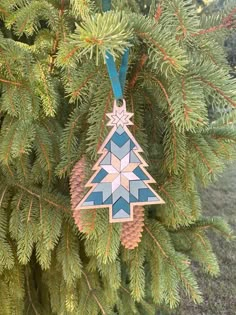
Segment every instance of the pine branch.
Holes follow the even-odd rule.
[[[162,53],[163,57],[163,61],[168,61],[174,68],[178,69],[178,65],[176,59],[170,56],[167,52],[164,47],[163,47],[156,41],[147,33],[139,32],[137,32],[137,35],[142,38],[145,39],[146,39],[152,44]]]
[[[52,50],[50,56],[51,54],[51,60],[49,66],[49,73],[53,73],[52,72],[54,68],[56,56],[56,53],[58,49],[59,41],[59,31],[57,31],[55,35],[55,38],[53,43]],[[63,21],[63,17],[64,13],[65,0],[61,0],[61,5],[59,11],[59,22]]]
[[[221,234],[227,239],[233,239],[235,238],[233,234],[233,232],[230,226],[220,217],[203,217],[198,220],[197,220],[195,224],[191,225],[187,230],[192,229],[201,230],[199,231],[211,228],[217,232]]]
[[[165,97],[167,103],[169,107],[170,113],[171,113],[173,109],[172,110],[172,105],[170,101],[170,98],[167,92],[167,89],[166,89],[161,81],[151,73],[146,72],[145,74],[144,72],[144,78],[146,77],[151,80],[157,83],[161,89]]]
[[[35,314],[36,315],[40,315],[40,312],[39,314],[33,302],[33,300],[31,294],[31,290],[30,286],[28,273],[27,268],[26,266],[25,276],[26,278],[27,290],[29,301]]]
[[[70,4],[71,4],[73,14],[74,14],[76,18],[81,17],[82,19],[86,19],[89,15],[91,15],[95,13],[95,4],[90,0],[71,0]]]
[[[108,108],[110,104],[112,96],[112,90],[110,90],[107,98],[106,101],[103,114],[101,121],[101,125],[99,129],[100,130],[99,133],[97,145],[96,150],[98,151],[101,145],[102,141],[102,136],[104,131],[105,123],[106,114],[108,110]]]
[[[156,22],[158,22],[158,21],[160,18],[162,14],[162,1],[164,0],[162,0],[158,3],[154,17]]]
[[[180,28],[183,34],[183,38],[185,38],[186,37],[188,32],[186,27],[185,26],[180,12],[178,8],[176,8],[175,15],[177,18],[179,22],[180,26],[179,28]],[[182,37],[178,36],[178,40],[179,39]]]
[[[201,30],[198,32],[194,34],[192,34],[192,36],[196,36],[203,35],[216,32],[217,31],[224,29],[231,29],[235,27],[235,23],[233,19],[233,15],[234,16],[236,12],[236,8],[233,8],[229,14],[225,17],[224,17],[219,25],[216,25],[212,27],[205,29]]]
[[[204,155],[204,154],[198,145],[194,144],[194,146],[199,154],[203,162],[207,167],[209,172],[209,174],[213,173],[213,170],[210,165],[208,161]]]
[[[4,61],[6,65],[7,71],[10,78],[14,78],[13,74],[13,70],[12,72],[10,65],[8,61],[8,59],[5,54],[4,49],[3,51],[0,47],[0,52],[4,59]]]
[[[120,288],[129,295],[131,294],[128,289],[127,289],[122,285],[120,285]]]
[[[7,79],[0,78],[0,82],[7,83],[5,84],[10,84],[16,86],[22,86],[22,83],[13,81],[5,80]]]
[[[77,46],[76,46],[70,51],[69,52],[65,57],[63,57],[62,61],[63,59],[63,63],[69,62],[68,61],[69,59],[74,56],[76,52],[81,48]]]
[[[102,305],[100,301],[98,299],[94,291],[95,291],[92,287],[90,283],[89,279],[87,275],[83,270],[82,273],[85,279],[88,286],[89,291],[92,295],[94,299],[99,307],[99,308],[103,315],[108,315],[105,311],[105,310]]]
[[[2,8],[0,8],[0,12],[1,12],[5,15],[7,16],[9,13],[5,10]]]
[[[1,208],[3,201],[4,198],[8,188],[8,186],[6,186],[2,193],[0,200],[0,208]]]
[[[225,99],[234,107],[236,107],[236,102],[224,93],[225,92],[211,82],[207,80],[203,79],[205,78],[200,77],[199,80],[206,84],[216,91],[218,93]]]
[[[108,235],[107,242],[105,250],[105,256],[107,256],[108,258],[109,254],[111,245],[112,231],[112,225],[110,224],[108,228]]]
[[[26,192],[32,196],[33,196],[39,200],[41,201],[42,200],[52,206],[61,210],[65,211],[66,213],[70,213],[71,210],[62,205],[59,204],[55,202],[55,201],[43,196],[44,195],[37,194],[37,193],[22,185],[17,183],[13,183],[13,185],[14,185],[22,190]]]
[[[120,244],[120,240],[121,224],[112,224],[108,222],[108,213],[106,208],[104,211],[98,210],[96,216],[96,221],[95,230],[89,234],[91,240],[86,241],[86,250],[92,250],[98,259],[99,262],[103,264],[108,264],[116,261],[118,257],[119,253]],[[96,242],[96,247],[89,249],[89,246],[92,246],[93,242],[92,243],[93,237]]]
[[[43,142],[36,134],[36,140],[38,143],[40,147],[44,157],[47,165],[48,176],[48,180],[50,183],[52,174],[51,171],[51,162],[49,157],[48,154],[47,150]]]
[[[187,268],[188,268],[189,263],[184,260],[181,259],[183,259],[182,255],[177,255],[171,248],[170,240],[167,239],[166,249],[168,250],[168,254],[167,252],[160,243],[155,236],[151,230],[146,223],[145,228],[145,229],[160,251],[162,255],[167,261],[174,269],[179,277],[184,286],[184,287],[193,300],[198,303],[202,301],[202,298],[200,292],[198,291],[198,287],[195,278],[192,278],[193,276]],[[157,233],[164,233],[164,229],[160,228],[162,227],[156,222],[156,225],[160,231]],[[166,232],[164,237],[168,237]],[[177,265],[176,258],[178,262],[178,264]]]
[[[78,54],[78,58],[88,54],[92,57],[95,54],[96,63],[98,66],[99,56],[102,56],[105,61],[106,51],[109,51],[113,56],[117,57],[119,53],[123,53],[126,48],[131,46],[130,41],[132,34],[128,21],[125,15],[120,15],[120,13],[115,14],[111,11],[103,14],[95,14],[93,19],[88,16],[81,26],[77,25],[77,28],[72,36],[72,38],[76,45],[73,49],[67,56],[72,56],[79,46],[80,50]]]
[[[168,255],[166,254],[164,250],[161,246],[157,239],[155,237],[151,232],[149,228],[148,229],[147,225],[144,225],[144,227],[150,236],[153,240],[154,242],[158,247],[162,254],[165,258],[169,259]]]
[[[138,78],[139,74],[144,66],[148,58],[148,55],[144,53],[140,58],[140,60],[136,68],[133,76],[130,80],[129,84],[129,88],[132,89],[134,86]]]
[[[46,71],[43,67],[38,61],[37,63],[37,68],[38,72],[40,75],[40,81],[41,85],[38,89],[38,91],[42,101],[44,110],[46,115],[49,116],[53,117],[55,115],[58,102],[58,98],[57,93],[55,93],[54,87],[50,77],[47,75]]]
[[[82,89],[87,86],[88,83],[90,79],[92,79],[96,74],[97,73],[93,73],[89,74],[79,86],[78,88],[77,86],[77,89],[71,92],[73,100],[74,99],[75,99],[79,96]]]

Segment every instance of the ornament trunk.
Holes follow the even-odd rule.
[[[195,6],[190,0],[140,1],[112,0],[112,10],[103,14],[102,1],[83,0],[0,0],[0,109],[1,113],[0,158],[0,283],[1,315],[50,314],[128,315],[133,314],[154,315],[158,309],[176,308],[181,300],[180,292],[184,291],[195,304],[203,301],[192,267],[193,262],[209,276],[219,275],[219,267],[206,232],[211,229],[229,239],[233,236],[230,227],[219,217],[204,217],[198,189],[217,179],[227,162],[235,160],[236,81],[229,76],[229,68],[224,51],[224,40],[235,28],[236,9],[235,1],[229,1],[220,14],[199,17]],[[108,208],[74,210],[87,192],[85,184],[93,174],[92,167],[99,157],[97,153],[108,133],[106,113],[112,112],[114,98],[105,62],[106,51],[110,52],[119,68],[123,53],[128,47],[130,51],[129,64],[124,96],[128,112],[134,113],[129,130],[143,150],[142,158],[149,165],[148,171],[157,183],[149,185],[166,203],[158,205],[135,206],[133,222],[110,223]]]

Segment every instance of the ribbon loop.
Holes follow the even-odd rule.
[[[117,71],[115,62],[113,56],[107,50],[106,55],[106,63],[114,95],[115,99],[123,99],[123,95],[126,78],[128,66],[129,49],[127,48],[124,53],[122,57],[120,69],[119,74]],[[109,11],[111,8],[111,0],[102,0],[102,8],[104,12]]]
[[[127,48],[122,58],[120,70],[118,74],[113,56],[108,52],[106,52],[106,63],[109,75],[110,78],[115,99],[123,99],[123,94],[125,83],[128,65],[128,59],[129,51]]]

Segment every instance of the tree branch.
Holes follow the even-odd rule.
[[[134,86],[138,78],[138,76],[143,67],[146,62],[148,58],[148,55],[144,53],[141,57],[133,76],[131,80],[130,79],[129,88],[131,88],[131,90]]]
[[[0,82],[6,83],[7,84],[11,84],[17,86],[22,86],[22,83],[13,81],[5,80],[7,79],[0,78]]]
[[[76,90],[72,92],[72,96],[75,97],[79,95],[81,90],[88,82],[91,78],[95,76],[97,72],[93,73],[86,77],[86,78]]]
[[[162,12],[162,7],[161,6],[162,0],[161,0],[156,9],[156,11],[154,17],[156,21],[156,22],[160,19]]]
[[[6,188],[3,190],[0,201],[0,207],[1,207],[5,194],[8,188],[6,185]]]
[[[56,33],[54,42],[53,43],[52,50],[50,56],[51,54],[51,61],[49,67],[49,73],[51,73],[53,71],[55,63],[57,48],[58,50],[59,40],[59,29]],[[64,10],[65,0],[61,0],[61,6],[59,10],[59,24],[62,20],[62,18],[64,14]]]
[[[207,167],[209,171],[209,174],[213,173],[213,171],[209,163],[205,157],[203,153],[199,147],[199,145],[198,147],[195,143],[194,146],[198,152],[202,159],[202,160]]]
[[[185,287],[186,288],[191,292],[193,300],[197,301],[201,301],[201,296],[197,293],[195,289],[188,280],[183,273],[176,264],[171,258],[171,257],[167,255],[156,238],[147,227],[145,224],[145,228],[148,233],[160,250],[163,255],[167,260],[170,265],[175,269],[183,283],[184,283]],[[181,261],[186,265],[190,264],[189,263],[185,261]]]
[[[101,120],[101,125],[99,135],[97,146],[97,151],[99,150],[101,143],[101,138],[104,130],[105,124],[105,119],[109,104],[110,104],[110,102],[112,95],[112,90],[110,90],[108,94],[107,99],[105,105],[103,116]]]
[[[164,61],[168,60],[175,68],[179,68],[178,67],[176,63],[176,60],[175,60],[169,56],[163,47],[161,47],[161,45],[150,36],[149,35],[148,33],[141,32],[137,32],[137,35],[141,37],[142,38],[146,39],[152,43],[163,55],[163,59]]]
[[[42,200],[53,206],[55,206],[55,207],[64,211],[67,213],[71,212],[69,211],[71,210],[67,208],[62,205],[58,204],[55,202],[36,193],[32,191],[26,187],[23,186],[23,185],[16,183],[17,184],[12,184],[19,188],[31,195],[40,200]]]
[[[32,297],[30,291],[30,287],[28,275],[28,274],[27,270],[25,273],[27,288],[27,290],[29,301],[35,314],[36,315],[40,315],[37,310],[33,302]]]
[[[91,285],[88,278],[87,274],[83,271],[82,272],[82,273],[87,283],[89,290],[93,296],[93,297],[98,305],[103,315],[108,315],[105,311],[103,307],[97,297],[95,293],[94,294],[94,290]]]
[[[235,102],[228,96],[219,88],[212,83],[213,82],[208,81],[201,77],[199,79],[203,82],[210,86],[212,88],[216,91],[222,96],[234,107],[236,107],[236,102]]]
[[[229,28],[229,29],[234,27],[233,15],[236,13],[236,8],[234,8],[224,19],[223,17],[221,24],[211,27],[207,29],[201,30],[199,32],[192,34],[190,35],[192,36],[197,36],[206,34],[214,32],[225,28]]]
[[[151,232],[147,226],[148,225],[144,225],[144,227],[150,236],[153,240],[160,250],[164,257],[168,259],[169,257],[165,252],[161,246],[160,244],[155,237]]]
[[[74,47],[63,59],[64,62],[68,60],[67,59],[71,58],[76,52],[80,47]]]

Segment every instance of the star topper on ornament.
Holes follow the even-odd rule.
[[[126,112],[126,105],[124,101],[123,104],[123,105],[119,107],[119,105],[118,107],[115,101],[113,108],[113,112],[108,114],[107,115],[107,116],[110,120],[107,125],[108,126],[116,126],[117,128],[120,126],[124,126],[133,125],[133,124],[130,120],[130,119],[133,115],[133,113]]]

